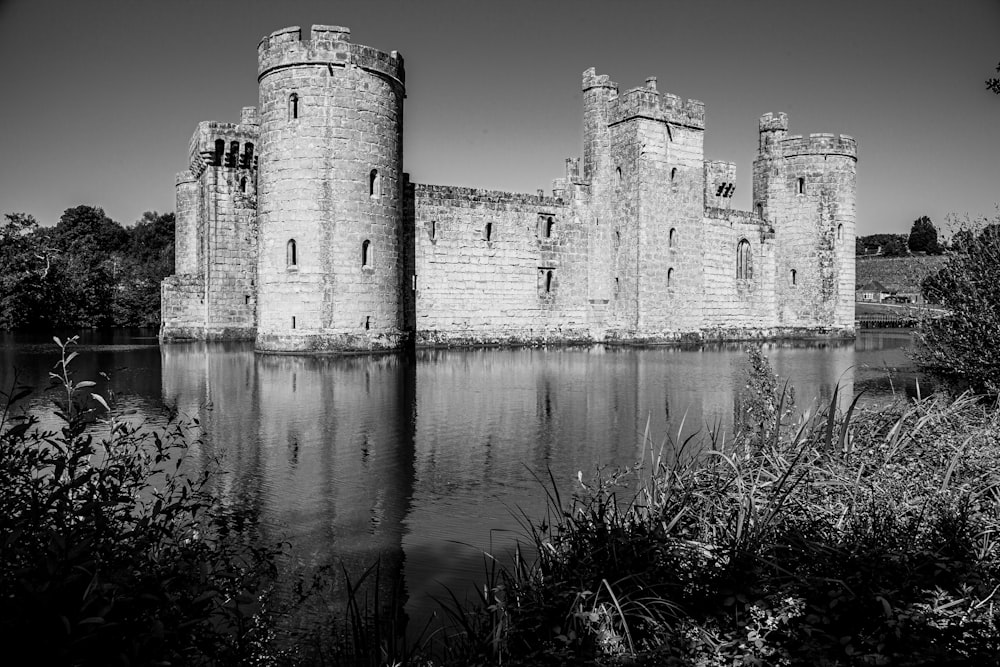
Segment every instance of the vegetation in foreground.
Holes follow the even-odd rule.
[[[136,426],[115,417],[91,381],[74,382],[68,367],[77,353],[57,338],[63,355],[51,375],[58,390],[56,415],[64,422],[59,431],[42,431],[35,417],[17,413],[18,405],[31,391],[16,386],[0,395],[0,631],[8,656],[30,656],[33,665],[253,665],[271,638],[267,605],[278,547],[261,546],[253,529],[255,522],[243,508],[226,507],[209,493],[205,476],[190,477],[181,462],[189,442],[185,426],[174,422],[164,429]],[[105,422],[94,428],[98,414]]]
[[[840,399],[814,414],[795,419],[791,399],[759,352],[751,352],[746,389],[738,405],[734,432],[648,445],[649,459],[629,470],[606,473],[565,501],[551,489],[549,515],[522,519],[537,559],[504,567],[491,557],[477,605],[448,600],[442,607],[443,624],[407,644],[398,615],[360,597],[362,581],[350,582],[344,610],[289,644],[269,595],[279,551],[261,545],[252,520],[215,501],[200,484],[179,474],[171,438],[183,439],[182,428],[160,433],[109,421],[109,440],[96,444],[82,427],[94,400],[89,383],[73,383],[65,369],[74,355],[65,349],[58,370],[66,426],[58,433],[39,433],[32,420],[2,411],[0,459],[2,633],[48,664],[632,665],[898,665],[995,664],[1000,657],[1000,476],[995,467],[999,415],[977,398],[938,396],[876,410],[837,409]],[[20,392],[7,397],[6,407],[20,399]]]

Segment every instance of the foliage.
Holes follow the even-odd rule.
[[[917,252],[924,252],[928,254],[936,254],[941,253],[942,249],[938,242],[938,232],[930,218],[926,216],[921,216],[912,225],[908,240],[908,247],[910,251]]]
[[[106,665],[189,665],[252,664],[270,637],[267,608],[269,583],[273,577],[276,548],[259,546],[253,517],[243,508],[224,506],[206,491],[208,474],[185,469],[186,428],[173,422],[162,430],[132,425],[115,415],[90,381],[74,382],[70,370],[75,340],[57,340],[63,354],[51,375],[58,390],[56,415],[64,423],[58,431],[43,431],[36,417],[17,414],[16,408],[31,392],[18,386],[0,396],[0,630],[10,655],[30,656],[38,664]]]
[[[955,239],[962,239],[963,252],[950,254],[941,269],[924,280],[921,288],[927,300],[945,305],[949,313],[942,317],[927,316],[920,323],[916,336],[920,344],[913,354],[914,359],[922,370],[933,375],[957,390],[971,389],[977,393],[1000,394],[1000,357],[996,334],[1000,323],[1000,226],[966,223]]]
[[[907,255],[908,251],[907,247],[908,239],[907,235],[901,234],[877,234],[873,235],[856,237],[856,254],[860,255],[879,254],[883,256],[900,256]]]
[[[160,281],[173,271],[174,215],[148,212],[132,228],[124,228],[106,216],[102,209],[89,206],[79,206],[65,211],[55,227],[41,227],[32,217],[22,213],[8,214],[0,230],[0,329],[104,327],[109,326],[156,326],[159,322]]]
[[[1000,78],[992,77],[986,80],[986,88],[996,94],[1000,95]],[[998,65],[996,71],[1000,73],[1000,65]]]
[[[548,516],[523,522],[539,556],[531,567],[520,561],[487,580],[479,608],[455,614],[466,647],[477,647],[455,664],[552,665],[744,665],[995,664],[1000,656],[1000,616],[996,597],[1000,588],[1000,518],[994,461],[998,416],[967,396],[949,402],[940,397],[869,411],[856,411],[854,401],[842,415],[836,393],[828,407],[793,423],[775,403],[765,413],[776,417],[766,439],[749,419],[726,444],[718,437],[651,448],[649,465],[600,476],[565,505],[552,484]],[[770,367],[754,359],[748,391],[765,390],[743,404],[763,406],[777,396]]]

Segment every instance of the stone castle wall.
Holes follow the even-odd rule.
[[[752,212],[732,209],[737,169],[732,162],[704,159],[705,104],[658,91],[656,77],[622,93],[615,82],[591,68],[583,73],[583,157],[569,159],[550,196],[409,183],[402,161],[405,70],[399,54],[352,43],[347,27],[316,25],[305,40],[300,27],[281,29],[262,39],[258,47],[259,109],[244,107],[239,123],[200,123],[191,141],[189,171],[177,175],[176,275],[163,282],[163,338],[255,338],[259,352],[338,352],[395,350],[407,345],[430,346],[608,341],[650,343],[684,340],[854,334],[856,140],[827,133],[789,137],[786,114],[766,114],[760,118],[759,151],[754,163]]]
[[[414,192],[414,219],[415,277],[416,343],[422,345],[476,344],[505,342],[526,343],[590,338],[587,326],[587,286],[586,263],[588,239],[586,229],[565,202],[555,198],[462,188],[416,185]]]

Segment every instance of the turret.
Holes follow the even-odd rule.
[[[854,255],[857,142],[850,136],[823,133],[787,136],[788,120],[786,114],[768,114],[760,118],[760,150],[754,164],[754,206],[776,228],[776,285],[779,325],[847,331],[854,327]]]
[[[396,348],[403,343],[403,308],[401,300],[403,185],[402,169],[404,76],[403,60],[395,51],[388,53],[351,42],[350,29],[338,26],[313,25],[309,40],[303,40],[299,27],[285,28],[262,39],[258,47],[260,129],[261,141],[258,284],[260,311],[256,349],[263,351],[346,351]]]

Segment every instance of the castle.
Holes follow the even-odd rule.
[[[787,115],[762,115],[753,174],[753,211],[733,210],[734,164],[704,159],[705,104],[658,91],[655,78],[622,93],[609,77],[587,69],[582,79],[584,139],[582,158],[570,158],[549,196],[411,183],[402,168],[404,68],[402,56],[352,43],[348,28],[315,25],[307,41],[296,26],[265,36],[258,45],[259,107],[243,107],[240,123],[200,122],[190,142],[190,167],[176,179],[176,274],[163,281],[161,341],[253,339],[261,352],[342,352],[392,350],[407,346],[716,340],[788,336],[851,336],[854,328],[856,140],[844,135],[789,136]]]

